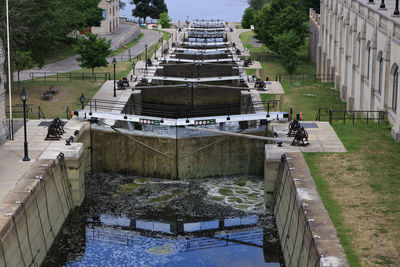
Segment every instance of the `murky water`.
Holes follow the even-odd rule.
[[[244,11],[248,6],[247,0],[200,0],[202,1],[194,0],[165,0],[168,10],[169,15],[173,21],[184,21],[188,18],[189,20],[202,19],[208,20],[215,19],[232,22],[240,22]],[[133,19],[131,10],[135,7],[130,4],[130,0],[123,0],[126,4],[125,9],[120,11],[120,15],[128,18],[129,19]]]
[[[272,213],[263,207],[263,182],[259,177],[247,176],[237,176],[217,178],[201,179],[194,181],[175,181],[99,173],[94,173],[87,176],[86,197],[83,206],[73,212],[68,223],[62,230],[46,259],[43,266],[280,266],[281,256],[279,243]]]

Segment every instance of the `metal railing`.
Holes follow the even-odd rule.
[[[167,118],[184,118],[208,116],[227,115],[234,115],[243,113],[270,112],[279,104],[279,100],[261,101],[257,101],[244,104],[238,103],[203,105],[190,105],[178,106],[157,104],[145,103],[140,103],[95,99],[91,99],[84,105],[89,108],[89,112],[110,112],[124,114],[137,114]]]
[[[276,81],[289,81],[289,83],[296,82],[314,81],[315,82],[319,81],[324,82],[334,82],[334,75],[332,74],[276,74]]]
[[[39,105],[27,104],[26,105],[26,114],[27,118],[36,119],[45,119],[45,117],[44,113],[42,109]],[[12,111],[13,117],[18,118],[23,118],[23,104],[16,104],[12,106]],[[9,106],[6,106],[6,109],[9,109]]]
[[[32,81],[43,81],[47,82],[64,81],[81,80],[82,81],[88,80],[95,81],[99,80],[100,81],[107,81],[111,76],[109,72],[100,73],[78,72],[68,72],[64,73],[56,72],[30,72],[30,76]]]
[[[346,124],[346,120],[351,122],[354,124],[355,121],[366,121],[368,125],[370,120],[371,121],[377,122],[379,124],[380,122],[385,120],[385,116],[386,112],[382,111],[363,111],[355,110],[357,111],[351,110],[353,111],[343,110],[335,110],[329,109],[329,123],[332,124],[332,121],[336,120],[341,121],[343,121],[343,124]]]
[[[252,52],[250,56],[251,61],[252,60],[259,61],[275,61],[277,60],[277,56],[272,54],[268,54],[263,52]]]

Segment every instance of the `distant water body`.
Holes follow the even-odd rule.
[[[168,8],[169,14],[173,21],[185,21],[187,17],[191,20],[200,19],[204,19],[208,20],[215,19],[219,19],[223,21],[236,22],[240,22],[244,11],[248,6],[247,0],[165,0]],[[130,5],[130,0],[123,0],[126,4],[125,10],[120,10],[120,16],[124,16],[131,20],[136,18],[131,16],[134,5]]]

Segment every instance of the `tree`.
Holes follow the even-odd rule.
[[[162,27],[163,28],[169,28],[170,26],[171,21],[172,21],[168,15],[168,13],[164,12],[160,14],[160,18],[159,18],[158,22]]]
[[[153,0],[151,1],[152,5],[152,12],[150,16],[153,19],[158,19],[160,18],[160,14],[164,13],[168,13],[167,5],[165,4],[164,0]]]
[[[294,30],[288,30],[290,31],[274,36],[274,42],[277,48],[276,50],[278,57],[278,61],[289,74],[292,74],[296,69],[298,63],[298,59],[297,52],[298,48],[299,38]]]
[[[161,13],[166,12],[167,14],[168,10],[167,7],[164,1],[165,0],[131,0],[131,4],[135,4],[135,9],[132,10],[132,15],[135,17],[142,18],[144,22],[145,23],[146,23],[146,19],[147,17],[151,17],[153,19],[159,19]]]
[[[119,8],[120,10],[124,10],[126,6],[126,3],[120,0],[119,1]]]
[[[277,50],[276,44],[274,42],[274,36],[293,30],[299,38],[298,39],[298,46],[304,43],[304,41],[308,34],[308,28],[307,24],[308,18],[308,14],[305,8],[302,4],[301,0],[273,0],[264,6],[258,13],[255,20],[255,32],[258,39],[260,40],[273,51]]]
[[[32,58],[32,52],[30,51],[17,51],[14,58],[14,64],[17,69],[18,75],[18,86],[20,83],[20,71],[26,69],[32,68],[34,66],[34,62]]]
[[[13,67],[20,63],[20,55],[17,56],[18,53],[26,53],[30,52],[31,61],[36,65],[40,67],[44,65],[44,59],[56,51],[59,47],[69,43],[72,41],[66,36],[74,30],[79,30],[91,26],[99,25],[102,18],[102,11],[98,6],[100,0],[71,0],[67,1],[63,0],[16,0],[9,2],[10,24],[11,29],[10,34],[11,59],[13,63],[11,67]],[[6,40],[5,0],[0,3],[0,39]],[[6,45],[5,41],[2,45]]]
[[[91,68],[94,74],[94,68],[98,67],[107,66],[108,64],[106,59],[111,53],[110,47],[111,43],[111,40],[107,40],[104,38],[100,38],[96,35],[91,33],[87,33],[85,37],[79,40],[77,45],[74,46],[74,50],[79,56],[77,60],[82,63],[79,65],[84,68]]]
[[[249,7],[244,12],[241,23],[243,28],[248,29],[250,28],[250,26],[255,24],[255,18],[257,14],[257,13],[253,8]]]
[[[263,7],[267,2],[267,0],[248,0],[248,2],[249,6],[255,10],[261,10]]]
[[[257,14],[255,21],[255,32],[258,39],[278,55],[278,60],[287,71],[291,73],[295,70],[298,58],[296,52],[298,49],[304,42],[308,34],[308,14],[306,8],[303,4],[302,0],[273,0],[264,6]]]

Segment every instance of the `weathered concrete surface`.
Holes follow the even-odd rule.
[[[16,133],[13,141],[8,141],[0,147],[0,238],[3,248],[0,254],[0,264],[6,262],[5,266],[39,266],[72,208],[81,204],[84,198],[84,174],[85,168],[84,164],[86,145],[74,142],[69,146],[65,146],[65,140],[77,130],[83,133],[82,139],[87,138],[88,123],[72,120],[64,126],[65,133],[60,141],[44,141],[47,131],[47,125],[38,125],[47,120],[30,120],[27,125],[29,155],[31,161],[23,163],[23,127]]]
[[[123,130],[119,133],[108,128],[92,125],[92,159],[93,169],[100,171],[116,172],[149,177],[154,177],[170,179],[183,179],[236,174],[262,174],[264,158],[264,141],[256,141],[243,138],[220,136],[207,136],[187,138],[178,138],[159,136],[138,131],[130,132]]]
[[[328,122],[312,121],[302,121],[299,123],[315,123],[317,126],[317,128],[305,128],[309,135],[308,139],[310,144],[305,146],[297,145],[293,146],[285,144],[283,146],[283,150],[287,152],[298,152],[296,151],[305,152],[348,152],[332,127]],[[289,123],[287,122],[285,123],[271,123],[272,130],[278,134],[279,138],[290,140],[293,140],[294,137],[287,137]],[[276,149],[276,145],[271,144],[267,147],[271,149]]]
[[[276,161],[268,164],[273,165],[271,172],[265,176],[267,191],[274,184],[275,189],[273,198],[268,198],[266,204],[273,209],[276,219],[276,223],[281,242],[282,250],[286,266],[330,266],[345,267],[350,266],[343,249],[338,239],[336,231],[324,206],[316,188],[314,181],[302,154],[298,153],[286,153],[285,158],[277,166]],[[278,179],[275,184],[267,180],[273,176],[273,172],[279,175]]]
[[[0,213],[0,237],[2,244],[2,253],[0,253],[0,262],[6,266],[40,266],[49,249],[73,206],[71,192],[70,188],[65,176],[65,172],[57,160],[38,160],[32,164],[31,169],[21,178],[16,187],[3,198]]]

